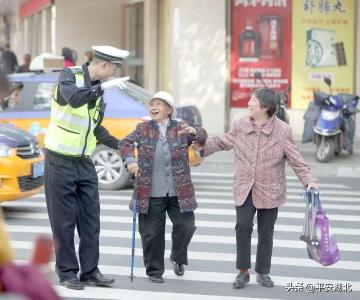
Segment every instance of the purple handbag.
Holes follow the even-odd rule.
[[[304,228],[301,239],[307,242],[307,249],[309,258],[315,260],[325,267],[333,264],[340,260],[340,253],[334,236],[331,234],[329,221],[324,210],[321,205],[319,197],[319,190],[306,191],[305,199],[306,203],[306,208]]]

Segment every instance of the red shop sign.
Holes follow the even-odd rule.
[[[230,93],[231,107],[246,107],[251,93],[254,89],[263,87],[262,83],[253,77],[256,71],[261,73],[264,81],[268,87],[277,90],[285,90],[290,86],[291,78],[291,0],[270,0],[266,1],[252,0],[232,0],[231,13],[231,80]]]

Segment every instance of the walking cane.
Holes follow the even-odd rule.
[[[135,277],[133,273],[134,267],[135,246],[135,239],[136,223],[137,203],[138,201],[137,196],[138,198],[137,188],[138,182],[137,177],[135,177],[134,186],[134,191],[133,204],[132,215],[133,219],[132,228],[132,241],[131,260],[131,270],[130,279],[132,283],[134,278]]]

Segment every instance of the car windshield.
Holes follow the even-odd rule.
[[[138,102],[145,105],[147,102],[151,97],[152,96],[150,92],[139,86],[130,82],[126,82],[126,86],[127,86],[123,91],[129,96],[134,99]]]
[[[51,105],[51,101],[55,88],[56,84],[54,83],[47,82],[43,82],[38,85],[38,88],[35,95],[33,107],[34,110],[45,110],[50,109]]]
[[[38,74],[32,73],[27,74],[22,74],[21,77],[17,76],[9,76],[10,82],[14,87],[20,84],[22,84],[24,88],[18,90],[20,95],[18,97],[20,100],[16,103],[10,105],[9,109],[14,110],[14,109],[35,110],[49,110],[51,107],[51,101],[55,89],[58,76],[54,76],[54,73],[42,73]],[[122,90],[114,89],[107,94],[112,98],[121,97],[130,98],[137,103],[146,106],[147,101],[151,98],[152,94],[143,88],[131,82],[126,82],[126,88]],[[22,109],[18,104],[22,102],[26,103]],[[33,95],[32,102],[28,101],[29,95]],[[112,99],[106,99],[108,103]],[[127,105],[131,105],[130,101]],[[17,109],[13,107],[17,105]]]

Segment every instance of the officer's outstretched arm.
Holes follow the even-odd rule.
[[[107,146],[113,149],[114,149],[118,150],[120,146],[120,140],[115,137],[109,133],[109,131],[104,127],[100,125],[101,126],[97,126],[94,130],[94,134],[96,137],[98,142]]]

